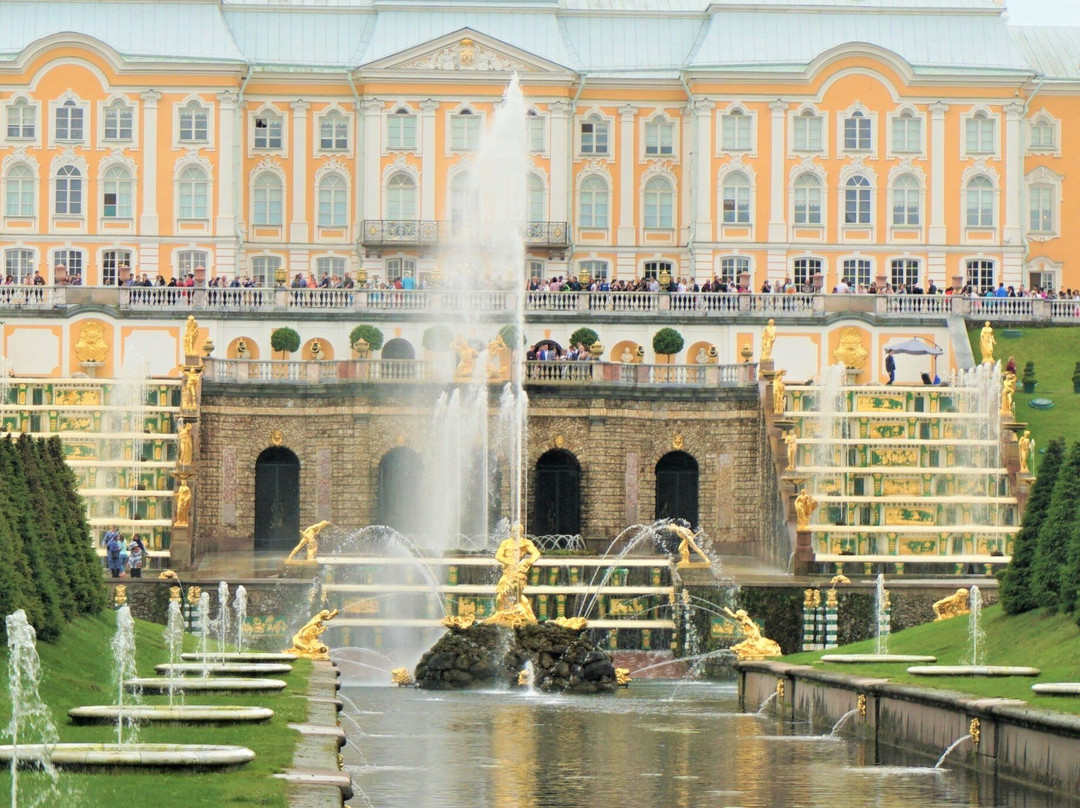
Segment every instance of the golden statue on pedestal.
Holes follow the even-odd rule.
[[[294,561],[297,554],[302,550],[306,552],[304,562],[313,563],[317,561],[318,547],[317,537],[326,527],[331,525],[331,521],[323,520],[301,531],[301,540],[293,549],[288,556],[286,562]]]
[[[324,609],[304,625],[292,638],[292,647],[283,651],[285,653],[314,660],[329,660],[329,648],[319,638],[327,629],[325,623],[331,620],[340,613],[337,609],[332,610]]]
[[[178,449],[177,466],[188,466],[192,464],[193,458],[193,450],[192,427],[190,423],[185,423],[178,433]]]
[[[181,407],[185,410],[193,410],[198,408],[199,396],[199,377],[202,369],[197,366],[185,366],[183,369],[184,379],[181,394]]]
[[[797,530],[802,531],[810,530],[810,519],[813,513],[819,507],[819,502],[803,488],[800,492],[795,501],[795,506],[797,522]]]
[[[1003,382],[1000,412],[1000,415],[1013,416],[1015,407],[1014,400],[1017,381],[1016,374],[1011,372],[1006,372],[1003,377]]]
[[[181,527],[189,525],[189,517],[192,493],[185,477],[180,477],[180,485],[176,493],[174,526]]]
[[[502,541],[495,555],[495,559],[502,565],[502,574],[496,586],[495,614],[483,622],[512,627],[538,623],[528,599],[523,594],[529,570],[542,554],[532,541],[525,535],[523,526],[519,523],[513,526],[510,537]]]
[[[773,348],[776,337],[776,331],[774,319],[770,318],[766,326],[763,331],[761,339],[761,346],[759,362],[767,362],[772,361]]]
[[[783,379],[787,371],[782,369],[776,372],[772,381],[773,389],[773,404],[774,414],[782,416],[785,412],[786,408],[786,386]]]
[[[785,430],[783,440],[786,445],[787,453],[787,466],[786,471],[796,471],[797,449],[797,436],[794,429]]]
[[[996,341],[990,321],[985,321],[984,326],[980,333],[980,347],[982,362],[984,364],[993,363],[995,359],[993,355]]]
[[[117,608],[127,603],[126,585],[116,585],[114,591],[114,603]]]
[[[477,350],[471,346],[463,336],[458,335],[452,343],[452,347],[457,351],[458,355],[459,361],[454,373],[454,381],[471,381],[474,374],[475,364],[479,354]]]
[[[970,613],[969,602],[970,594],[968,589],[958,588],[955,594],[942,599],[933,604],[933,610],[935,614],[935,622]]]
[[[198,354],[197,347],[199,332],[199,327],[194,315],[189,315],[186,321],[183,338],[184,353],[185,357],[190,356],[195,356]]]
[[[711,567],[711,561],[694,540],[695,534],[689,529],[679,524],[670,524],[667,528],[681,539],[678,549],[680,559],[676,566],[680,568],[704,568]],[[700,559],[699,561],[690,561],[691,551],[697,554]]]
[[[1034,441],[1031,437],[1030,430],[1025,430],[1022,435],[1018,440],[1019,466],[1020,473],[1026,473],[1030,474],[1030,459],[1034,446]]]
[[[748,616],[746,611],[742,609],[732,612],[729,607],[724,607],[723,612],[729,617],[736,622],[746,639],[730,648],[738,656],[739,660],[754,660],[761,659],[771,656],[781,656],[782,652],[778,644],[774,641],[761,635],[760,627]]]

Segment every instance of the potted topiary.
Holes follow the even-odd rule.
[[[288,327],[281,327],[272,332],[270,341],[272,349],[281,353],[283,361],[286,357],[285,354],[295,352],[300,347],[301,339],[297,331]]]
[[[1074,372],[1072,376],[1072,380],[1074,393],[1080,393],[1080,362],[1076,362],[1074,368]]]
[[[427,328],[423,333],[422,340],[422,344],[425,349],[432,352],[437,352],[449,350],[454,337],[453,332],[447,327],[443,325],[437,325]]]
[[[349,336],[350,344],[355,349],[361,339],[366,343],[369,351],[378,351],[383,346],[383,334],[379,329],[371,325],[361,324],[352,329]]]
[[[1022,385],[1024,393],[1033,393],[1038,382],[1035,375],[1035,365],[1034,361],[1028,361],[1025,365],[1022,377]]]
[[[654,336],[652,342],[653,348],[658,357],[662,356],[666,357],[665,361],[670,364],[674,357],[684,347],[684,340],[681,334],[676,330],[670,327],[666,327],[659,330]]]
[[[571,334],[569,340],[570,345],[575,346],[579,343],[590,349],[593,344],[600,340],[596,331],[587,327],[580,327]]]
[[[498,333],[505,345],[512,350],[516,350],[519,346],[524,345],[524,334],[519,339],[518,332],[518,327],[514,324],[510,323],[501,327]]]

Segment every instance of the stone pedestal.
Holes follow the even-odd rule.
[[[193,548],[191,530],[190,526],[179,526],[173,525],[171,529],[170,554],[169,567],[179,571],[190,569],[192,563],[193,555]]]
[[[309,580],[314,578],[318,569],[318,562],[314,560],[309,561],[305,559],[291,559],[283,562],[283,573],[285,578],[307,579]]]
[[[809,574],[812,570],[815,557],[811,542],[811,532],[808,530],[798,530],[796,534],[796,540],[794,564],[794,574],[801,575]]]

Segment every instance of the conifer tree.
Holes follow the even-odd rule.
[[[1047,517],[1040,527],[1035,559],[1032,572],[1034,594],[1039,605],[1055,609],[1062,606],[1062,585],[1068,559],[1069,543],[1077,515],[1078,501],[1080,494],[1080,442],[1071,445],[1057,476]]]
[[[28,551],[29,542],[23,527],[31,521],[26,518],[25,493],[18,467],[16,449],[11,437],[0,440],[0,527],[4,540],[16,562],[19,582],[18,599],[15,608],[25,609],[28,621],[40,632],[50,621],[53,610],[47,609],[38,583],[39,565],[32,560]],[[55,611],[55,623],[59,622],[59,613]]]
[[[1035,597],[1033,578],[1033,569],[1037,548],[1039,530],[1046,518],[1051,503],[1054,486],[1065,454],[1065,442],[1063,438],[1056,438],[1050,442],[1038,467],[1038,476],[1033,485],[1025,510],[1021,527],[1014,540],[1010,565],[999,573],[1000,585],[1000,597],[1003,609],[1007,614],[1018,614],[1040,606]]]
[[[32,518],[37,534],[37,549],[46,561],[50,577],[59,596],[58,605],[65,621],[71,619],[76,612],[74,599],[71,595],[72,585],[68,548],[62,545],[59,539],[56,520],[57,514],[53,493],[56,482],[46,477],[34,440],[26,433],[22,433],[16,442],[30,505]]]

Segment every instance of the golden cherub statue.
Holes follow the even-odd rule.
[[[628,687],[632,679],[629,668],[615,668],[616,685],[619,687]]]
[[[776,372],[772,381],[773,387],[773,408],[776,415],[784,415],[786,408],[786,386],[784,380],[786,370],[781,369]]]
[[[303,549],[306,553],[304,561],[309,562],[313,562],[317,561],[318,547],[317,539],[320,532],[332,523],[327,520],[323,520],[301,531],[301,540],[293,549],[288,556],[286,561],[293,561],[298,553]]]
[[[970,613],[969,601],[970,595],[969,590],[961,587],[957,589],[956,593],[933,603],[933,610],[935,614],[935,621],[940,621]]]
[[[315,660],[329,660],[329,648],[321,641],[320,637],[327,629],[325,623],[331,620],[339,614],[339,610],[333,610],[323,609],[303,626],[292,638],[292,647],[283,651],[284,653]]]
[[[980,333],[980,347],[982,363],[987,364],[995,362],[993,354],[996,343],[996,339],[990,321],[985,321],[984,326]]]
[[[538,623],[528,599],[523,594],[529,570],[542,554],[532,541],[525,535],[523,526],[519,523],[513,526],[510,537],[502,541],[495,555],[495,559],[502,565],[502,574],[496,587],[495,613],[485,623],[514,627]]]
[[[738,656],[739,660],[754,660],[772,656],[781,656],[782,652],[778,644],[769,638],[763,637],[759,627],[748,615],[746,611],[742,609],[732,612],[729,607],[724,607],[723,612],[729,617],[736,622],[746,639],[730,648]]]
[[[795,501],[795,506],[797,522],[797,530],[802,531],[809,530],[810,526],[810,519],[814,511],[818,508],[819,504],[818,500],[810,494],[803,487],[800,492]]]
[[[667,528],[681,539],[678,549],[680,559],[677,564],[677,568],[702,568],[711,567],[711,562],[694,539],[696,535],[689,529],[679,524],[670,524]],[[690,561],[691,551],[697,554],[700,559],[699,561]]]
[[[463,336],[458,335],[452,343],[452,347],[457,351],[459,360],[454,376],[454,381],[471,381],[474,373],[475,364],[479,354],[477,350],[471,346]]]
[[[121,584],[116,586],[114,590],[114,603],[117,608],[127,603],[126,585]]]
[[[768,362],[773,360],[772,352],[776,337],[776,331],[774,319],[770,318],[766,326],[763,331],[761,339],[761,347],[759,359],[760,362]]]
[[[1018,440],[1019,466],[1020,473],[1030,473],[1030,459],[1035,443],[1031,436],[1030,430],[1025,430],[1022,435]]]

